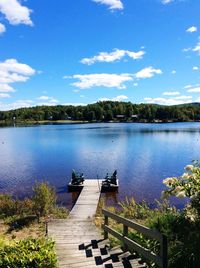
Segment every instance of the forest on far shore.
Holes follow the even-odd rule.
[[[9,122],[14,121],[18,122],[35,121],[49,121],[66,120],[77,121],[100,122],[108,122],[112,121],[117,122],[172,122],[195,121],[200,121],[200,103],[195,103],[172,106],[165,106],[153,104],[134,104],[130,102],[122,102],[105,101],[101,102],[98,102],[94,104],[89,104],[85,106],[60,105],[54,106],[41,106],[26,108],[20,108],[15,110],[5,111],[0,111],[0,122]]]

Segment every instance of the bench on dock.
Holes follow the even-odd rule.
[[[98,180],[99,188],[100,191],[104,193],[107,192],[117,192],[119,187],[119,183],[117,179],[117,184],[111,184],[113,183],[105,184],[104,184],[102,180]],[[81,192],[84,187],[85,183],[87,183],[89,181],[96,181],[94,180],[85,180],[83,184],[72,184],[71,181],[68,185],[68,192]]]

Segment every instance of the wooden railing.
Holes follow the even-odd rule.
[[[135,222],[122,217],[103,209],[102,211],[105,218],[105,221],[103,226],[102,227],[104,231],[104,238],[106,239],[108,238],[108,234],[110,234],[115,237],[123,243],[124,247],[125,250],[134,251],[141,255],[146,259],[151,261],[156,264],[160,267],[163,268],[167,268],[168,266],[167,249],[167,237],[156,231],[143,226]],[[136,230],[136,231],[145,235],[153,239],[153,240],[157,240],[160,244],[160,253],[161,254],[157,255],[155,253],[150,250],[145,248],[139,244],[128,237],[129,229],[130,228]],[[123,234],[120,233],[113,229],[108,226],[109,224],[109,218],[110,218],[117,222],[121,224],[123,224]]]

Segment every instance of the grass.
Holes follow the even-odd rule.
[[[24,219],[21,218],[15,219],[11,217],[11,218],[4,220],[0,220],[0,237],[5,240],[10,241],[14,239],[19,240],[20,240],[31,237],[34,238],[38,238],[45,237],[45,222],[44,218],[40,220],[39,224],[37,220],[38,219],[33,219],[27,223],[26,221],[26,224],[22,223]]]

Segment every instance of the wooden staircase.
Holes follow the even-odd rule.
[[[143,268],[147,266],[140,264],[140,259],[137,258],[136,255],[132,255],[128,252],[123,252],[120,247],[112,248],[110,247],[109,240],[103,239],[99,231],[90,219],[77,222],[69,219],[70,220],[54,220],[49,223],[48,228],[48,232],[51,237],[56,241],[56,251],[60,268],[93,268],[97,267],[102,268],[120,268],[122,267],[129,268],[133,267],[138,268]]]
[[[159,240],[163,239],[162,235],[155,232],[130,221],[122,218],[103,209],[103,213],[105,217],[105,222],[103,226],[104,234],[104,238],[103,238],[100,230],[94,225],[94,218],[100,195],[99,183],[94,180],[87,180],[84,184],[84,186],[75,205],[71,211],[68,219],[60,220],[53,220],[49,222],[47,228],[49,236],[55,241],[58,260],[59,268],[93,268],[97,267],[102,268],[143,268],[147,267],[146,264],[142,264],[137,254],[132,254],[128,251],[129,245],[131,249],[132,246],[139,250],[139,253],[144,253],[145,257],[150,257],[156,262],[158,261],[159,266],[163,268],[167,268],[167,264],[165,265],[161,257],[157,256],[149,251],[135,244],[135,242],[129,240],[127,236],[129,227],[134,228],[154,236]],[[124,251],[119,247],[111,249],[108,238],[108,234],[113,235],[124,243],[124,249],[128,249]],[[109,227],[109,217],[117,221],[118,221],[124,225],[124,232],[122,235]],[[165,252],[165,249],[162,244],[163,252]]]

